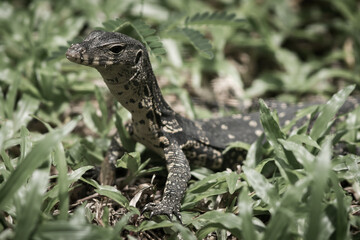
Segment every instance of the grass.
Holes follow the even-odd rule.
[[[303,2],[289,1],[243,1],[237,4],[226,1],[102,1],[48,1],[42,0],[24,1],[18,0],[0,2],[0,159],[0,239],[163,239],[201,239],[215,236],[219,239],[358,239],[360,226],[359,211],[359,158],[356,154],[358,146],[359,108],[352,111],[333,128],[332,123],[337,111],[350,94],[356,94],[360,78],[360,15],[359,6],[356,0]],[[164,161],[146,151],[143,145],[132,143],[124,131],[124,124],[129,118],[129,114],[110,97],[98,73],[92,69],[69,63],[64,56],[64,51],[71,42],[75,42],[89,31],[100,27],[109,30],[119,30],[145,42],[151,54],[153,66],[167,100],[181,113],[192,118],[229,115],[239,111],[241,104],[255,98],[275,98],[282,101],[295,102],[321,96],[331,99],[325,104],[298,112],[297,119],[317,110],[319,116],[308,132],[309,121],[296,130],[278,125],[277,116],[260,100],[261,120],[267,140],[261,138],[250,146],[234,143],[230,147],[248,149],[246,160],[240,168],[213,173],[205,167],[192,170],[192,178],[182,205],[183,225],[160,216],[150,220],[139,216],[139,208],[161,194],[166,175]],[[116,130],[120,131],[129,151],[117,164],[122,174],[119,188],[101,185],[90,177],[91,171],[103,161],[111,136]],[[338,146],[346,146],[348,154],[338,154]]]

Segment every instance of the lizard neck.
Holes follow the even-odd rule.
[[[166,102],[163,97],[155,76],[152,70],[149,60],[145,57],[141,63],[134,66],[110,66],[98,68],[97,69],[101,74],[111,93],[132,115],[134,134],[140,136],[150,135],[155,136],[158,134],[161,127],[161,119],[165,116],[172,116],[176,114]]]

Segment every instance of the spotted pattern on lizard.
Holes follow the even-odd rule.
[[[168,175],[162,200],[157,203],[149,203],[144,207],[144,211],[150,211],[151,216],[155,215],[164,214],[170,217],[174,214],[181,221],[181,215],[179,214],[181,201],[185,193],[190,175],[190,166],[189,162],[215,169],[219,168],[229,160],[222,152],[231,142],[240,141],[251,143],[256,140],[258,136],[262,134],[262,129],[259,120],[259,113],[253,113],[215,119],[193,121],[182,116],[172,110],[163,97],[152,69],[148,54],[143,44],[138,41],[120,33],[108,32],[98,30],[90,33],[83,42],[71,45],[66,54],[67,59],[73,62],[95,68],[102,76],[111,93],[132,115],[132,124],[129,128],[132,138],[150,148],[166,160]],[[282,124],[293,117],[298,108],[303,106],[288,107],[285,103],[272,106],[279,112],[279,119]]]

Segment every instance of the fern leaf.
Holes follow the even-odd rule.
[[[185,28],[181,29],[183,34],[184,34],[195,48],[199,51],[200,55],[201,55],[206,58],[211,59],[213,58],[212,46],[209,41],[209,40],[204,37],[199,31],[192,29],[188,28]]]
[[[155,35],[156,30],[153,29],[140,20],[131,21],[124,19],[116,19],[114,20],[110,20],[103,23],[104,28],[103,29],[103,30],[108,31],[119,32],[126,26],[130,26],[134,29],[137,34],[137,38],[146,46],[150,53],[154,54],[160,61],[160,55],[166,54],[166,50],[164,49],[159,37]]]
[[[202,13],[196,13],[194,16],[186,18],[185,23],[187,26],[190,25],[202,25],[206,24],[217,25],[227,25],[229,26],[238,25],[244,22],[246,20],[242,19],[237,19],[235,14],[231,14],[226,12],[214,12],[212,13],[206,12]]]

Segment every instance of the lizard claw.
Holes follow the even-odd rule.
[[[169,219],[171,222],[174,214],[175,215],[179,222],[182,224],[182,219],[178,209],[180,208],[177,206],[172,206],[172,205],[168,203],[170,202],[162,201],[158,203],[149,203],[145,205],[141,212],[141,215],[146,212],[150,212],[150,217],[149,215],[150,220],[153,216],[160,215],[166,215]]]

